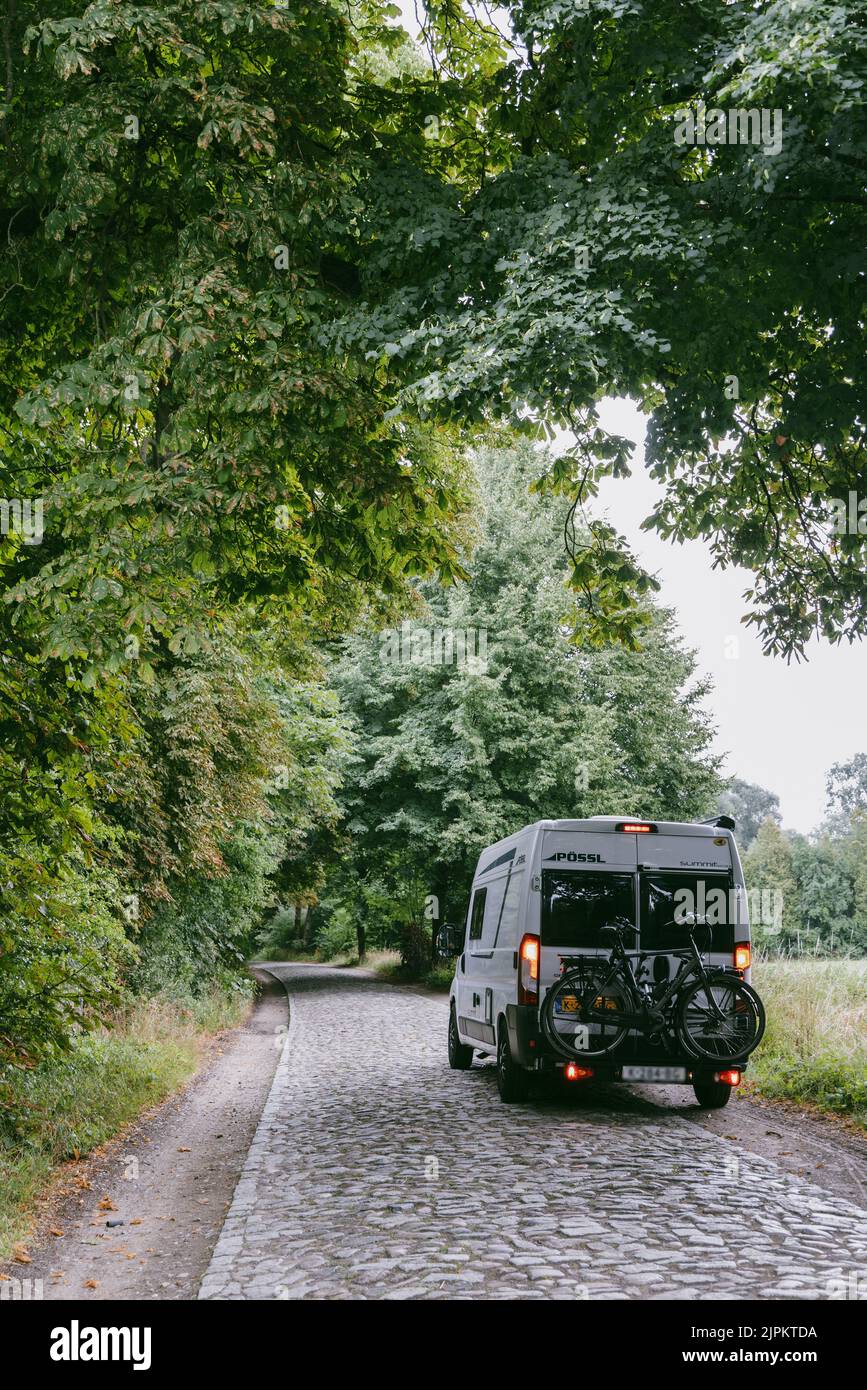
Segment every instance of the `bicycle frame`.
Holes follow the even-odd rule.
[[[626,951],[620,942],[615,945],[608,962],[610,969],[603,982],[589,985],[580,997],[576,1013],[579,1020],[585,1023],[592,1019],[625,1026],[650,1034],[664,1030],[666,1010],[688,979],[695,977],[709,986],[709,973],[694,942],[691,937],[688,948]],[[660,955],[674,956],[680,959],[678,971],[661,995],[649,1004],[642,993],[631,963],[631,957],[641,960]],[[593,1010],[589,1005],[615,980],[626,985],[633,1007],[633,1012],[627,1013],[615,1010]],[[708,987],[707,998],[713,1012],[721,1019],[722,1013]],[[573,958],[583,962],[595,959],[588,957]]]

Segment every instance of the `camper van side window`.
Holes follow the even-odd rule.
[[[473,901],[469,937],[471,941],[481,939],[482,935],[484,914],[487,891],[487,887],[482,887],[476,891]]]

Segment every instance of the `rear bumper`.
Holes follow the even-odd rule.
[[[663,1079],[646,1081],[641,1084],[689,1084],[713,1080],[715,1071],[722,1069],[722,1065],[698,1062],[688,1057],[665,1053],[661,1047],[652,1045],[640,1035],[628,1036],[612,1058],[587,1064],[592,1070],[594,1079],[605,1082],[622,1080],[622,1068],[627,1065],[681,1067],[686,1070],[682,1082]],[[565,1060],[551,1049],[540,1030],[537,1010],[534,1006],[510,1005],[505,1009],[510,1048],[514,1061],[527,1069],[552,1074],[565,1068]],[[734,1064],[742,1076],[747,1068],[747,1062]]]

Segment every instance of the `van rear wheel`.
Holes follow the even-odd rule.
[[[469,1069],[473,1061],[473,1048],[462,1043],[458,1033],[455,1008],[452,1004],[450,1008],[450,1014],[448,1034],[448,1058],[450,1068],[461,1070]]]
[[[512,1057],[507,1027],[501,1022],[498,1039],[496,1065],[497,1086],[500,1098],[504,1103],[514,1103],[526,1100],[529,1086],[529,1080],[527,1072],[515,1063]]]
[[[699,1106],[706,1108],[721,1108],[727,1104],[733,1088],[725,1083],[715,1082],[693,1082],[693,1089]]]

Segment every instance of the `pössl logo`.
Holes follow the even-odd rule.
[[[55,1361],[113,1361],[133,1362],[133,1370],[148,1370],[151,1365],[151,1327],[107,1327],[81,1326],[77,1319],[73,1319],[68,1327],[55,1327],[51,1333],[50,1358]]]

